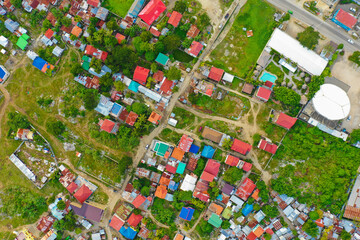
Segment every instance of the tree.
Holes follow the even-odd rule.
[[[241,180],[241,179],[243,175],[243,171],[236,167],[230,167],[224,174],[223,179],[231,184],[235,184],[237,181]]]
[[[233,142],[233,140],[229,138],[228,138],[224,140],[223,144],[223,148],[226,150],[230,150],[232,146]]]
[[[74,77],[77,76],[83,72],[83,71],[82,67],[80,63],[77,62],[73,64],[70,71],[73,75]]]
[[[180,47],[181,43],[181,40],[179,36],[175,35],[169,35],[165,37],[164,37],[162,41],[162,42],[164,45],[166,51],[168,52],[172,52]]]
[[[102,66],[102,62],[101,60],[94,57],[91,59],[90,66],[90,67],[94,68],[94,71],[98,73],[100,73]]]
[[[266,215],[270,217],[270,218],[274,218],[278,216],[279,214],[279,212],[276,206],[269,205],[265,205],[262,209],[262,210],[265,214]]]
[[[307,27],[303,32],[299,33],[298,32],[297,38],[302,45],[312,50],[315,48],[318,43],[319,38],[320,40],[320,36],[319,32],[315,31],[313,27],[309,26],[311,27]]]
[[[61,24],[65,26],[65,27],[69,27],[72,23],[72,22],[71,18],[66,17],[62,17],[61,20]]]
[[[87,89],[83,95],[82,99],[84,103],[84,106],[86,110],[93,110],[97,105],[99,100],[97,91],[94,89]]]
[[[309,219],[305,224],[304,224],[302,229],[311,236],[315,238],[319,234],[319,230],[316,224],[316,223]]]
[[[183,201],[191,201],[192,199],[192,191],[176,191],[174,194],[174,196],[178,199],[176,200]]]
[[[284,103],[286,105],[294,106],[299,105],[300,99],[301,99],[300,95],[295,92],[295,91],[282,86],[280,87],[275,87],[274,89],[275,99],[280,101]]]
[[[195,170],[194,169],[194,174],[198,176],[199,178],[202,173],[205,167],[205,165],[206,161],[202,158],[200,158],[197,163],[197,166]]]
[[[315,220],[319,219],[319,213],[318,215],[317,211],[311,211],[309,214],[310,219]]]
[[[152,33],[151,35],[150,31],[144,31],[140,34],[140,38],[141,38],[143,42],[149,42],[152,38]]]
[[[206,12],[204,13],[199,16],[198,22],[197,26],[198,24],[199,29],[203,29],[209,25],[210,25],[210,19]]]
[[[136,102],[134,103],[130,106],[129,106],[127,110],[130,112],[131,111],[135,112],[136,114],[141,115],[143,114],[148,115],[150,114],[150,110],[148,106],[145,104],[141,102]]]
[[[121,81],[116,81],[114,84],[115,87],[117,91],[123,92],[126,88],[126,85]]]
[[[17,131],[18,128],[22,128],[26,129],[30,127],[30,123],[25,116],[24,116],[19,113],[15,112],[11,112],[9,113],[8,114],[8,119],[7,124],[10,128],[10,130],[15,131]]]
[[[125,172],[129,167],[130,166],[132,165],[133,161],[131,157],[125,155],[125,156],[122,157],[121,161],[118,162],[118,168],[119,174],[123,175],[124,173],[125,175]]]
[[[342,230],[341,235],[340,233],[340,238],[343,240],[350,240],[351,238],[351,234],[346,231],[347,230]]]
[[[187,5],[185,1],[181,0],[177,1],[175,3],[174,11],[180,12],[181,13],[185,13],[183,12],[187,11]]]
[[[60,210],[64,210],[66,207],[66,203],[62,200],[60,200],[57,204],[57,208]]]
[[[47,19],[46,19],[43,21],[42,30],[45,31],[50,28],[52,28],[52,26],[51,22]]]
[[[261,139],[261,135],[257,133],[253,135],[253,146],[257,146]]]
[[[64,218],[55,222],[54,221],[53,228],[56,230],[60,232],[68,231],[70,232],[75,230],[76,226],[76,219],[74,215],[73,211],[70,211]]]
[[[82,18],[78,15],[77,14],[74,18],[74,21],[77,22],[81,22],[82,20]]]
[[[308,85],[309,89],[308,98],[310,99],[314,97],[316,92],[319,91],[320,87],[320,86],[324,84],[325,78],[322,76],[313,76],[310,83]]]
[[[145,54],[145,59],[150,62],[154,61],[156,57],[155,52],[151,51],[147,51]]]
[[[348,60],[353,62],[357,64],[358,65],[360,65],[360,51],[356,51],[350,56],[349,56]]]
[[[150,77],[147,79],[146,87],[148,88],[152,88],[153,84],[154,86],[156,82],[154,78]]]
[[[10,0],[11,4],[15,6],[15,8],[22,8],[22,1],[20,0],[11,0],[11,2]]]
[[[47,132],[48,131],[53,134],[53,135],[58,136],[65,132],[66,127],[61,121],[57,120],[51,120],[46,123]]]
[[[100,88],[100,92],[108,92],[110,91],[114,81],[113,81],[112,77],[110,73],[107,73],[99,79]]]
[[[171,80],[179,80],[181,77],[181,70],[175,67],[176,66],[171,66],[173,67],[170,67],[169,71],[165,74],[168,79]]]
[[[223,229],[227,229],[230,228],[231,225],[229,221],[228,220],[224,220],[221,225],[222,230]]]
[[[142,186],[140,193],[141,191],[141,194],[145,196],[149,196],[150,194],[150,188],[146,186],[144,186],[143,188]]]
[[[350,135],[350,143],[353,144],[358,143],[356,142],[360,141],[360,129],[354,129]]]

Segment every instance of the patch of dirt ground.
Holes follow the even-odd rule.
[[[353,129],[359,128],[360,120],[360,113],[358,110],[360,107],[360,86],[359,82],[360,76],[360,68],[355,66],[355,64],[349,61],[348,58],[351,54],[347,53],[343,56],[339,56],[338,61],[334,65],[332,69],[332,75],[350,86],[348,93],[350,99],[351,107],[350,113],[351,119],[350,121],[343,121],[342,127],[347,129],[350,133]]]
[[[217,26],[219,22],[222,18],[222,10],[219,1],[215,0],[198,0],[202,5],[202,7],[208,15],[210,17],[212,25],[215,26]]]

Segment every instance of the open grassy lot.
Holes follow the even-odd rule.
[[[275,13],[275,9],[264,1],[262,0],[248,0],[247,2],[241,10],[227,36],[216,48],[211,54],[212,64],[236,75],[242,78],[246,77],[248,72],[254,67],[256,61],[266,44],[271,35],[273,29],[276,24],[273,18],[273,14]],[[246,32],[242,30],[245,26],[248,30],[253,30],[254,37],[247,38]]]
[[[181,134],[178,133],[168,128],[164,128],[166,129],[163,129],[159,136],[160,139],[166,142],[173,143],[173,144],[177,144],[181,137]]]
[[[105,0],[102,5],[104,7],[108,9],[112,12],[118,15],[123,18],[124,17],[125,17],[127,13],[134,1],[135,0]]]
[[[179,107],[175,107],[173,110],[174,115],[175,113],[175,118],[178,122],[176,126],[176,128],[182,129],[185,128],[192,126],[195,122],[195,118],[197,118],[194,114]]]

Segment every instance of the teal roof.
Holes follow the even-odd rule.
[[[25,50],[25,47],[26,49],[28,43],[27,42],[24,38],[20,37],[17,42],[16,44],[20,49]]]
[[[212,225],[217,228],[219,228],[221,226],[222,222],[222,221],[218,215],[214,213],[213,212],[210,218],[209,217],[208,223]]]
[[[85,55],[82,57],[82,60],[85,62],[90,62],[90,57]]]
[[[82,67],[83,69],[88,71],[90,68],[90,62],[88,62],[84,61],[82,65]]]
[[[156,143],[154,150],[157,154],[157,155],[162,157],[165,156],[166,153],[169,147],[167,144],[163,143]]]
[[[140,84],[134,81],[131,81],[131,82],[128,88],[130,88],[128,89],[136,93],[138,92],[138,87],[139,89]]]
[[[185,170],[186,164],[182,162],[180,162],[177,167],[176,173],[183,174]]]
[[[161,53],[159,53],[155,61],[159,63],[159,64],[166,65],[169,60],[169,57]]]

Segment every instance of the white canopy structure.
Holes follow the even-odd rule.
[[[273,33],[267,45],[287,58],[296,63],[299,67],[303,69],[312,75],[321,75],[321,74],[329,62],[313,51],[308,49],[301,45],[301,43],[284,32],[276,28]]]
[[[345,118],[349,115],[350,111],[350,101],[345,91],[338,87],[332,84],[322,84],[320,89],[315,95],[312,101],[315,109],[318,113],[330,120],[340,120]]]

